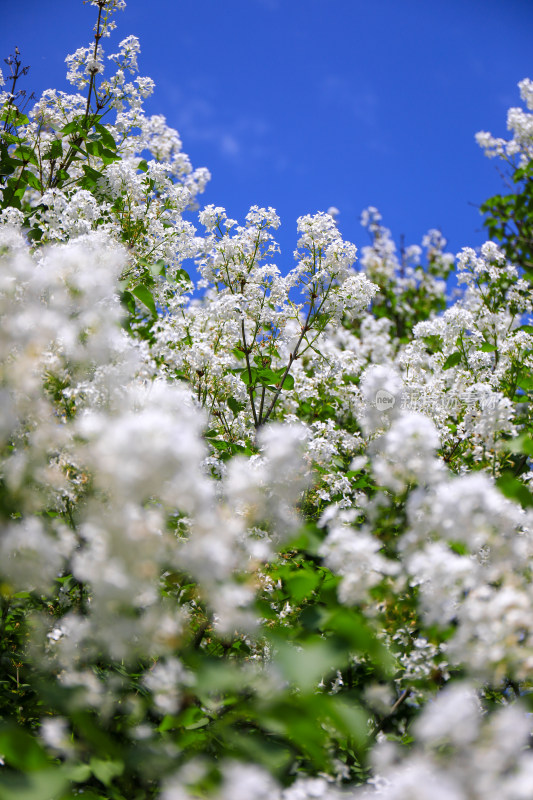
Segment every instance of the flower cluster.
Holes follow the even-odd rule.
[[[67,57],[68,77],[80,93],[46,91],[26,117],[8,92],[1,93],[0,163],[0,660],[5,678],[0,679],[0,796],[135,798],[242,800],[338,800],[349,797],[527,800],[531,793],[530,699],[533,658],[533,465],[533,294],[523,241],[514,264],[506,238],[451,256],[442,233],[431,229],[420,244],[397,248],[375,207],[361,215],[371,243],[359,250],[339,233],[336,208],[300,217],[293,267],[285,269],[275,235],[281,221],[273,208],[251,207],[242,225],[212,204],[192,218],[209,173],[192,168],[177,132],[142,107],[154,84],[138,75],[139,41],[128,36],[106,61],[101,44],[124,0],[90,0],[98,14],[93,44]],[[531,113],[510,110],[511,142],[477,135],[490,154],[518,160],[521,181],[532,163]],[[532,112],[533,82],[521,82],[522,98]],[[447,278],[455,268],[460,289],[448,298]]]

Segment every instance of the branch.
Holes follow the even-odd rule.
[[[388,720],[392,717],[407,698],[411,692],[411,688],[409,687],[404,690],[400,696],[396,701],[391,708],[390,712],[384,716],[380,722],[374,727],[370,734],[371,737],[375,737],[383,728]]]
[[[256,427],[258,427],[266,422],[272,413],[283,387],[284,382],[294,361],[298,358],[298,353],[301,343],[310,327],[309,323],[313,309],[316,295],[312,294],[309,310],[299,338],[295,347],[289,358],[289,362],[287,366],[268,409],[264,417]]]
[[[254,402],[253,395],[252,379],[251,368],[249,358],[249,352],[246,341],[245,329],[244,322],[244,318],[241,321],[241,327],[243,342],[243,346],[247,365],[249,382],[248,389],[252,411],[253,413],[255,427],[258,428],[259,427],[259,423]]]

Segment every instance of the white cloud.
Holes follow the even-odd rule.
[[[270,126],[262,116],[242,112],[231,118],[224,105],[209,99],[210,87],[196,83],[190,86],[169,85],[162,88],[167,96],[167,108],[173,109],[168,122],[177,128],[184,142],[185,150],[188,141],[211,143],[217,148],[221,156],[233,160],[260,160],[274,157],[269,141],[270,135]]]

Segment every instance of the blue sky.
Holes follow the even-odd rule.
[[[533,75],[533,0],[225,0],[128,0],[126,11],[116,15],[118,28],[104,44],[107,52],[115,52],[118,41],[132,33],[141,40],[140,73],[154,78],[157,88],[147,110],[163,114],[180,133],[194,166],[207,166],[214,175],[203,201],[226,206],[230,215],[241,219],[251,204],[275,206],[281,217],[282,270],[291,267],[297,216],[337,206],[342,234],[360,246],[368,240],[358,221],[361,210],[370,204],[378,207],[397,240],[403,233],[407,244],[418,243],[429,227],[441,228],[454,252],[465,246],[478,246],[485,238],[477,205],[503,187],[495,162],[486,160],[473,138],[480,128],[504,136],[507,107],[520,104],[516,83]],[[31,69],[27,85],[38,93],[49,87],[66,89],[64,56],[90,40],[96,9],[77,0],[1,0],[0,53],[7,55],[17,45]]]

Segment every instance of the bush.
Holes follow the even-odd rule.
[[[489,231],[503,241],[451,256],[439,231],[430,231],[420,246],[403,248],[400,258],[376,208],[362,214],[373,243],[360,252],[343,240],[330,213],[299,218],[295,268],[283,276],[275,263],[277,214],[254,206],[241,225],[219,207],[197,208],[209,172],[192,168],[176,131],[142,109],[153,83],[137,75],[138,40],[129,36],[110,59],[115,73],[106,77],[100,43],[123,0],[91,0],[98,13],[93,44],[68,57],[69,79],[79,94],[46,91],[27,115],[19,108],[17,88],[26,71],[16,53],[0,102],[0,293],[1,329],[0,626],[0,800],[134,800],[359,798],[528,798],[533,777],[529,714],[533,643],[531,414],[533,334],[529,250],[499,227],[505,213],[519,232],[527,228],[532,151],[530,82],[520,84],[527,111],[511,143],[478,135],[490,152],[518,156],[512,167],[520,193],[511,201],[487,201]],[[455,268],[462,292],[453,302],[446,295],[446,280]]]

